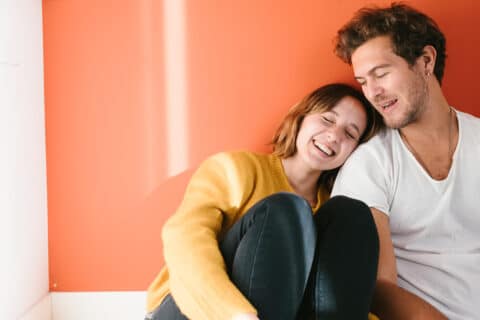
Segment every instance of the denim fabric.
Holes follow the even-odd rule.
[[[189,320],[181,312],[174,301],[171,295],[169,293],[164,299],[160,305],[155,311],[148,314],[145,318],[145,320]]]
[[[333,197],[322,206],[313,217],[309,204],[302,198],[290,193],[277,193],[264,199],[251,208],[227,233],[220,243],[220,248],[232,281],[256,308],[260,319],[264,320],[325,319],[367,319],[368,312],[375,282],[378,259],[378,237],[370,209],[362,202],[341,196]],[[171,295],[168,295],[161,304],[151,315],[151,320],[182,320],[187,319],[180,311]]]

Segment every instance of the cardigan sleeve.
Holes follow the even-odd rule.
[[[237,219],[238,209],[244,200],[245,196],[253,187],[253,182],[248,179],[249,174],[242,173],[229,153],[220,153],[206,160],[193,175],[187,187],[183,200],[175,214],[166,223],[162,232],[165,259],[170,278],[169,285],[171,293],[182,312],[189,318],[194,320],[209,319],[230,319],[234,314],[242,312],[256,312],[255,308],[250,303],[229,279],[223,258],[219,248],[218,237],[222,232],[222,227]]]

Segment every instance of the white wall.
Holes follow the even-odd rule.
[[[39,302],[43,300],[48,293],[48,245],[47,222],[45,139],[43,79],[42,14],[42,0],[0,0],[0,250],[1,254],[0,269],[0,319],[17,319]]]
[[[145,315],[146,291],[124,291],[120,292],[51,292],[52,320],[122,320],[143,319]]]

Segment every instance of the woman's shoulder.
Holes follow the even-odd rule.
[[[265,163],[271,162],[274,157],[272,154],[261,153],[249,151],[243,151],[225,151],[214,154],[208,158],[207,158],[206,162],[215,162],[221,164],[228,165],[232,165],[240,167],[254,167],[260,164]]]
[[[266,179],[270,179],[274,176],[281,176],[282,170],[281,161],[278,156],[271,153],[264,153],[248,151],[225,151],[214,154],[205,160],[200,167],[199,171],[204,172],[209,172],[209,175],[224,176],[225,179],[233,181],[257,181],[261,177]]]

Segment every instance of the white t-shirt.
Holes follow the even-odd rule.
[[[351,156],[340,171],[332,192],[332,196],[341,194],[364,201],[368,206],[376,208],[389,216],[393,244],[396,257],[399,285],[426,300],[449,318],[457,320],[480,319],[480,119],[462,112],[457,112],[459,131],[458,144],[453,157],[453,161],[448,177],[440,181],[432,179],[407,148],[400,137],[398,130],[387,129],[359,147]]]

